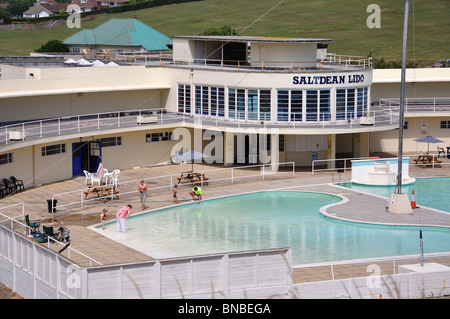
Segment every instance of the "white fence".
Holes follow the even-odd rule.
[[[279,249],[218,254],[116,265],[89,267],[80,267],[61,255],[22,236],[1,225],[0,226],[0,282],[25,298],[39,299],[72,298],[81,299],[144,298],[260,298],[287,297],[292,286],[292,259],[291,250],[287,248]]]
[[[283,162],[281,163],[260,164],[256,165],[239,166],[228,168],[222,168],[193,172],[196,173],[205,174],[208,179],[207,183],[223,181],[228,181],[232,183],[240,179],[257,178],[263,179],[276,175],[290,175],[295,176],[295,162]],[[55,207],[61,208],[73,205],[78,205],[82,206],[87,202],[100,200],[104,200],[106,196],[95,197],[87,199],[84,198],[84,192],[87,188],[52,195],[51,210]],[[174,185],[178,182],[177,177],[180,177],[180,173],[175,174],[149,177],[144,178],[147,183],[154,181],[161,182],[159,186],[148,187],[150,192],[165,189],[170,191]],[[139,179],[126,181],[117,183],[120,187],[120,196],[124,195],[137,193],[137,185],[142,178]],[[179,186],[188,185],[192,185],[192,182],[180,182]],[[115,195],[112,194],[107,196],[113,202]],[[287,170],[279,170],[280,167],[287,167]],[[205,181],[201,181],[196,183],[203,185]],[[79,197],[79,201],[74,199]]]

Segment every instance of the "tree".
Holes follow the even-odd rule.
[[[50,40],[44,44],[38,49],[35,50],[35,52],[69,52],[69,49],[59,40]]]
[[[14,16],[21,16],[23,12],[24,12],[30,8],[28,7],[31,7],[35,1],[36,0],[9,0],[8,5],[6,9]]]
[[[11,14],[5,9],[0,7],[0,20],[1,22],[0,23],[9,24],[11,20]]]

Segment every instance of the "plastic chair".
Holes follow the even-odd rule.
[[[438,156],[439,158],[441,153],[443,156],[444,157],[445,157],[445,153],[444,148],[437,146],[438,152]]]
[[[22,180],[18,180],[18,179],[14,177],[16,176],[11,176],[10,179],[15,186],[17,191],[18,189],[21,192],[25,190],[24,184]]]
[[[3,183],[6,189],[6,193],[9,194],[13,194],[16,189],[15,185],[10,182],[7,178],[4,178],[3,181]]]
[[[111,185],[114,185],[112,186],[117,187],[119,182],[120,170],[116,169],[114,171],[113,169],[111,180]]]
[[[87,185],[88,181],[91,181],[91,173],[86,170],[83,171],[83,172],[85,175],[85,185]]]

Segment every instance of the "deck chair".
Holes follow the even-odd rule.
[[[48,237],[52,238],[56,240],[60,240],[58,239],[58,235],[59,233],[54,231],[52,226],[43,226],[42,236],[47,242],[48,238]]]
[[[3,178],[3,183],[6,189],[6,193],[9,194],[13,194],[16,189],[15,185],[10,182],[7,178]]]
[[[442,156],[445,157],[445,153],[444,148],[437,146],[438,152],[438,159],[440,156],[440,154],[444,155]]]
[[[40,223],[40,219],[36,220],[31,220],[30,222],[29,216],[27,213],[25,216],[26,224],[29,228],[30,227],[31,234],[36,233],[34,232],[39,232]]]
[[[15,186],[16,190],[19,190],[21,192],[25,190],[24,184],[22,180],[18,180],[15,176],[11,176],[10,179]]]

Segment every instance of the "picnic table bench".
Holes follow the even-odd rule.
[[[440,163],[442,163],[442,161],[438,160],[434,157],[430,155],[421,155],[416,159],[414,159],[416,165],[422,165],[422,168],[429,167],[441,167]]]
[[[119,191],[116,190],[115,186],[89,186],[88,189],[83,192],[84,194],[84,199],[86,199],[89,194],[96,194],[98,198],[104,196],[104,200],[102,201],[106,202],[107,197],[113,195],[118,199],[120,198],[118,197]]]
[[[181,176],[176,178],[178,179],[178,184],[179,184],[183,181],[188,181],[192,183],[204,182],[207,185],[209,185],[207,181],[210,178],[205,177],[205,175],[201,173],[189,172],[181,172]]]

